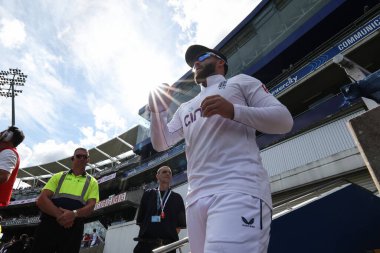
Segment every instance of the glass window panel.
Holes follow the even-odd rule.
[[[229,71],[228,76],[242,72],[245,68],[261,59],[277,46],[314,14],[332,0],[307,0],[303,1],[293,0],[273,0],[249,23],[242,30],[230,43],[222,48],[222,50],[228,58],[229,64]]]

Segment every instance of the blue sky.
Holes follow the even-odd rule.
[[[77,146],[92,148],[126,131],[137,124],[149,125],[138,114],[138,110],[147,103],[147,98],[150,90],[162,82],[173,83],[189,70],[184,60],[184,53],[190,44],[201,44],[213,48],[254,9],[259,0],[109,0],[68,0],[64,1],[44,0],[0,0],[0,70],[18,68],[28,76],[22,94],[16,97],[16,125],[24,130],[27,139],[18,147],[22,160],[21,167],[42,164],[69,156]],[[0,129],[4,129],[11,124],[11,98],[0,97]]]

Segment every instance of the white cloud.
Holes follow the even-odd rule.
[[[18,47],[24,43],[26,38],[25,26],[24,23],[16,19],[8,19],[4,18],[0,20],[0,40],[4,47],[11,48]]]
[[[22,143],[17,147],[20,158],[20,168],[22,168],[30,164],[30,160],[33,159],[33,153],[32,149],[28,147],[23,143]]]
[[[73,107],[79,102],[71,99],[75,96],[75,88],[69,83],[62,83],[55,67],[56,63],[62,62],[60,58],[47,52],[44,48],[31,45],[30,51],[23,56],[20,61],[23,65],[23,72],[28,74],[23,93],[16,99],[17,111],[17,121],[19,125],[27,125],[34,126],[34,131],[38,131],[45,130],[49,134],[55,135],[59,130],[59,126],[64,120],[61,115],[62,110]]]
[[[116,108],[109,104],[103,104],[105,105],[95,107],[94,111],[95,117],[95,127],[100,130],[107,131],[114,128],[123,130],[126,126],[125,125],[125,120],[117,113]]]
[[[18,150],[20,155],[21,161],[20,168],[23,168],[36,165],[41,165],[65,158],[70,157],[73,153],[76,148],[81,147],[87,148],[89,149],[100,144],[109,140],[107,134],[101,131],[96,131],[91,127],[80,127],[80,133],[84,136],[80,139],[79,143],[75,143],[71,141],[64,142],[60,142],[53,139],[49,139],[44,142],[41,142],[31,147],[29,147],[23,143],[18,146]]]
[[[125,2],[113,5],[92,4],[93,15],[87,19],[72,23],[72,32],[64,39],[71,51],[76,63],[78,63],[96,90],[101,91],[102,99],[110,101],[124,101],[118,104],[119,110],[136,113],[147,101],[147,94],[151,87],[164,81],[173,82],[185,71],[184,64],[179,68],[175,60],[179,59],[175,51],[174,43],[166,40],[172,40],[173,34],[169,34],[168,27],[165,23],[153,22],[160,17],[148,15],[152,12],[151,8],[144,5],[131,6]],[[173,48],[166,48],[172,44]],[[171,19],[167,18],[167,22]]]
[[[84,137],[85,138],[81,139],[80,144],[82,146],[89,149],[91,147],[97,146],[98,145],[109,140],[109,138],[106,133],[102,132],[103,131],[94,130],[94,128],[90,127],[81,127],[80,130]]]
[[[35,145],[30,148],[25,146],[24,144],[20,144],[18,148],[21,157],[21,161],[22,165],[20,167],[28,166],[33,165],[44,164],[61,159],[68,157],[72,155],[74,150],[79,146],[71,141],[65,142],[67,143],[58,142],[54,140],[47,140],[47,141],[39,143]]]

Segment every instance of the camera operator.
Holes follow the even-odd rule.
[[[14,183],[16,179],[19,167],[20,162],[20,158],[16,148],[25,138],[23,131],[14,126],[12,126],[7,129],[1,132],[0,133],[0,206],[6,206],[9,204],[11,197]]]

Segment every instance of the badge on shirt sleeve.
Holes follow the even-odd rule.
[[[158,215],[153,216],[151,218],[151,222],[154,223],[161,222],[161,217]]]

